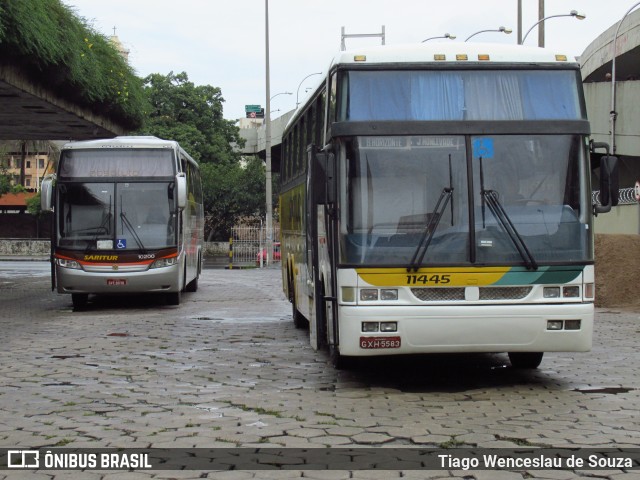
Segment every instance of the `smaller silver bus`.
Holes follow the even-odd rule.
[[[151,292],[163,294],[170,305],[179,305],[182,291],[196,291],[202,266],[203,229],[204,225],[201,184],[198,164],[176,142],[150,137],[117,137],[112,139],[71,142],[63,146],[56,174],[44,178],[41,189],[41,206],[44,211],[53,211],[53,224],[51,241],[52,287],[62,294],[71,294],[74,307],[84,307],[90,294],[122,294]]]

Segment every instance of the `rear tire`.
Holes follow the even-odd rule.
[[[517,369],[536,369],[540,364],[542,360],[544,352],[509,352],[508,355],[512,366]]]
[[[295,298],[295,292],[293,286],[292,276],[288,273],[288,292],[289,300],[292,306],[292,315],[293,321],[295,328],[299,329],[303,329],[308,327],[309,325],[307,320],[297,309]]]
[[[293,321],[295,328],[299,329],[303,329],[308,328],[309,324],[307,320],[298,310],[294,299],[292,302],[292,313]]]

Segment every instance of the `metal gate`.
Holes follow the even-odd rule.
[[[230,238],[229,253],[229,268],[244,268],[257,266],[258,267],[265,266],[267,260],[266,244],[267,246],[266,228],[262,226],[253,227],[249,226],[232,227],[232,237]],[[270,257],[271,263],[280,261],[280,231],[279,226],[274,226],[272,235],[273,243],[273,253]]]

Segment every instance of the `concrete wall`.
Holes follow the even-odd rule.
[[[594,229],[596,234],[609,234],[613,233],[620,234],[640,234],[640,204],[633,204],[631,205],[622,205],[615,207],[608,213],[598,215],[595,220]]]
[[[616,122],[616,154],[634,157],[640,156],[640,135],[638,131],[638,119],[640,119],[640,81],[625,81],[617,83],[616,92],[616,109],[618,114]],[[591,127],[591,137],[594,141],[610,143],[610,135],[611,83],[599,82],[601,83],[584,83],[584,90],[588,116]]]
[[[50,253],[50,244],[49,240],[25,239],[0,239],[0,255],[5,256],[41,256],[48,257]]]

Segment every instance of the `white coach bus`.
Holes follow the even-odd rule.
[[[292,303],[295,324],[309,327],[313,348],[328,346],[336,366],[348,357],[445,352],[507,352],[514,367],[536,368],[548,351],[587,351],[591,348],[594,310],[593,214],[616,205],[615,158],[604,154],[600,168],[602,206],[592,206],[589,129],[578,64],[555,51],[517,46],[451,42],[379,47],[341,53],[332,62],[327,74],[296,112],[283,134],[281,170],[282,190],[280,201],[283,290]]]
[[[118,137],[113,139],[71,142],[62,147],[57,173],[43,180],[41,199],[43,210],[54,210],[51,250],[52,286],[60,293],[71,294],[74,307],[86,305],[89,294],[116,294],[154,292],[163,294],[169,304],[179,305],[182,291],[196,291],[202,263],[203,231],[203,212],[201,183],[198,165],[176,142],[150,137]]]

